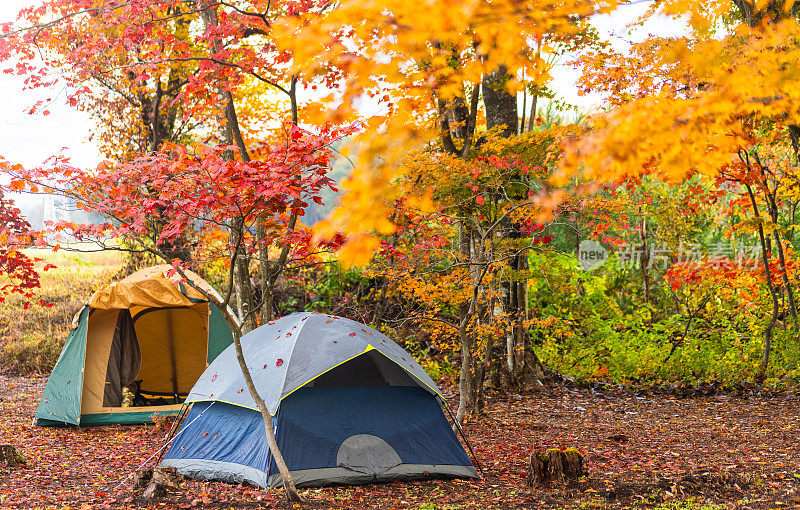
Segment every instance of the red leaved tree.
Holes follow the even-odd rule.
[[[240,318],[228,315],[246,382],[256,403],[263,404],[251,382],[241,353],[239,335],[257,326],[259,312],[263,321],[271,319],[272,306],[258,306],[251,280],[252,265],[258,267],[263,303],[270,303],[275,282],[294,258],[311,256],[304,241],[303,252],[293,256],[293,246],[305,239],[299,220],[309,200],[319,200],[319,189],[330,184],[325,176],[331,156],[328,146],[341,135],[326,128],[313,135],[298,128],[304,105],[298,98],[298,89],[320,82],[334,85],[336,69],[302,79],[301,71],[288,69],[292,54],[277,48],[271,33],[273,24],[283,17],[325,12],[331,2],[248,0],[186,2],[181,0],[99,2],[82,0],[46,0],[38,7],[22,10],[18,24],[0,27],[0,61],[9,60],[6,71],[26,76],[26,87],[49,86],[56,80],[67,86],[69,103],[92,113],[98,120],[97,138],[106,156],[115,161],[90,172],[57,162],[47,168],[12,171],[15,185],[33,186],[74,199],[81,208],[107,217],[106,225],[57,225],[52,228],[106,247],[148,252],[168,261],[202,253],[202,262],[219,261],[230,270],[221,296],[205,296],[226,311],[228,302],[236,305]],[[267,434],[291,501],[300,499],[276,447],[267,410],[262,408]],[[212,246],[199,246],[202,237],[222,233],[225,240]],[[181,261],[174,260],[175,269],[185,277]]]
[[[279,246],[284,264],[313,257],[303,236],[296,233],[291,218],[301,216],[310,201],[320,202],[320,192],[333,184],[327,176],[334,155],[329,146],[342,135],[336,131],[315,135],[291,125],[286,128],[284,141],[261,149],[261,158],[248,161],[232,159],[226,155],[230,147],[166,145],[159,151],[119,165],[107,164],[91,172],[62,164],[34,169],[15,168],[9,171],[13,188],[36,189],[72,199],[83,209],[107,218],[107,223],[89,225],[60,222],[49,227],[49,236],[66,235],[79,241],[95,243],[99,248],[145,252],[169,262],[185,281],[222,310],[233,333],[236,353],[249,390],[263,416],[267,437],[283,479],[290,500],[300,500],[277,446],[271,425],[271,416],[253,383],[242,352],[240,337],[246,331],[244,326],[258,314],[258,308],[252,308],[240,319],[228,308],[234,295],[234,282],[241,255],[252,257],[265,247]],[[186,264],[165,254],[160,248],[191,231],[193,238],[212,231],[222,231],[231,243],[224,244],[217,250],[204,250],[203,264],[222,263],[228,267],[227,282],[221,294],[211,293],[196,284],[184,270]],[[154,237],[150,224],[157,220],[163,226]]]
[[[25,300],[24,308],[28,308],[30,300],[34,299],[36,291],[40,286],[39,275],[34,265],[38,259],[30,257],[20,250],[30,245],[34,238],[28,222],[21,217],[20,210],[14,206],[14,202],[6,198],[0,189],[0,303],[4,301],[8,295],[19,295]],[[53,266],[46,265],[45,269]]]

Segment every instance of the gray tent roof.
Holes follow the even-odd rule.
[[[280,401],[295,390],[308,384],[321,375],[331,373],[332,369],[362,355],[371,359],[385,381],[391,385],[406,386],[417,385],[443,398],[441,391],[420,365],[403,349],[390,339],[373,328],[346,318],[316,313],[302,312],[286,316],[256,329],[242,337],[243,353],[259,394],[264,400],[271,414],[276,414]],[[216,400],[253,409],[257,408],[245,385],[236,357],[235,348],[232,344],[212,362],[194,386],[186,402]]]

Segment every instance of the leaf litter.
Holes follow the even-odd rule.
[[[681,502],[689,507],[705,504],[723,508],[776,508],[800,505],[800,443],[798,439],[800,397],[787,393],[765,396],[738,396],[728,395],[680,397],[660,394],[606,393],[581,389],[561,388],[530,394],[489,394],[484,415],[467,423],[465,431],[487,476],[483,481],[438,480],[302,490],[311,508],[398,509],[627,508],[674,508]],[[168,428],[165,424],[79,428],[34,427],[32,421],[45,378],[0,377],[0,443],[11,443],[28,461],[27,467],[0,467],[0,508],[54,508],[65,509],[144,508],[130,481],[114,489],[163,444]],[[281,489],[266,490],[256,487],[185,479],[182,489],[148,505],[152,508],[288,508]],[[529,488],[524,484],[531,451],[576,446],[585,456],[588,476],[571,484]]]

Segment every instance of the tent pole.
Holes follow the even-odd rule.
[[[174,437],[189,411],[190,405],[183,403],[181,409],[168,434],[166,438],[166,444],[168,444]],[[162,459],[164,454],[166,453],[166,449],[162,449],[154,465],[156,466],[160,463]]]
[[[178,399],[178,389],[176,360],[175,343],[175,339],[174,322],[172,314],[172,310],[167,310],[167,326],[169,337],[170,360],[172,373],[173,403],[175,403]]]
[[[149,457],[141,464],[136,468],[116,486],[111,491],[116,491],[120,487],[137,472],[150,462],[157,454],[159,457],[159,464],[164,451],[170,444],[183,430],[178,430],[174,436],[169,440],[155,453]],[[204,412],[214,405],[217,402],[212,400],[208,407],[203,411],[188,424],[188,426],[201,417]]]
[[[463,430],[461,426],[452,412],[446,400],[442,399],[444,403],[445,408],[453,421],[456,428],[465,442],[471,453],[477,467],[480,472],[483,479],[485,479],[485,474],[479,461],[470,443],[466,437]]]

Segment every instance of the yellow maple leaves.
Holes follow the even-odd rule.
[[[373,235],[390,233],[394,228],[387,218],[391,203],[399,196],[393,184],[400,171],[398,164],[409,150],[418,149],[435,142],[440,134],[437,124],[437,102],[467,97],[467,90],[480,84],[483,76],[503,65],[512,77],[505,85],[510,92],[520,91],[523,84],[514,77],[523,73],[544,83],[548,78],[541,45],[547,34],[565,36],[580,33],[587,17],[599,12],[610,12],[618,2],[612,1],[601,4],[583,0],[560,2],[544,1],[427,0],[421,4],[402,0],[382,0],[366,3],[352,0],[338,3],[335,9],[319,14],[289,18],[275,26],[279,45],[292,52],[294,70],[307,76],[319,75],[334,61],[344,76],[330,96],[339,105],[335,110],[321,115],[317,122],[344,122],[366,114],[358,109],[367,95],[384,96],[365,123],[357,142],[361,149],[354,173],[344,186],[347,190],[342,206],[318,232],[323,236],[342,229],[350,239],[341,254],[344,261],[363,262],[369,259],[368,249],[376,244]]]
[[[695,172],[713,176],[734,158],[740,148],[749,146],[752,123],[771,118],[785,125],[800,123],[800,45],[797,40],[800,30],[794,18],[751,27],[741,22],[715,38],[704,32],[711,24],[710,12],[720,20],[720,3],[702,16],[709,18],[690,34],[659,48],[660,53],[650,58],[660,60],[659,73],[655,73],[652,88],[645,87],[612,110],[591,118],[591,134],[572,143],[563,167],[565,177],[581,172],[587,178],[611,181],[654,169],[669,180],[680,181]],[[700,19],[695,2],[667,2],[665,9],[674,14],[681,12]],[[606,90],[628,90],[634,85],[627,75],[611,75]],[[600,85],[599,80],[593,80],[593,85]]]

